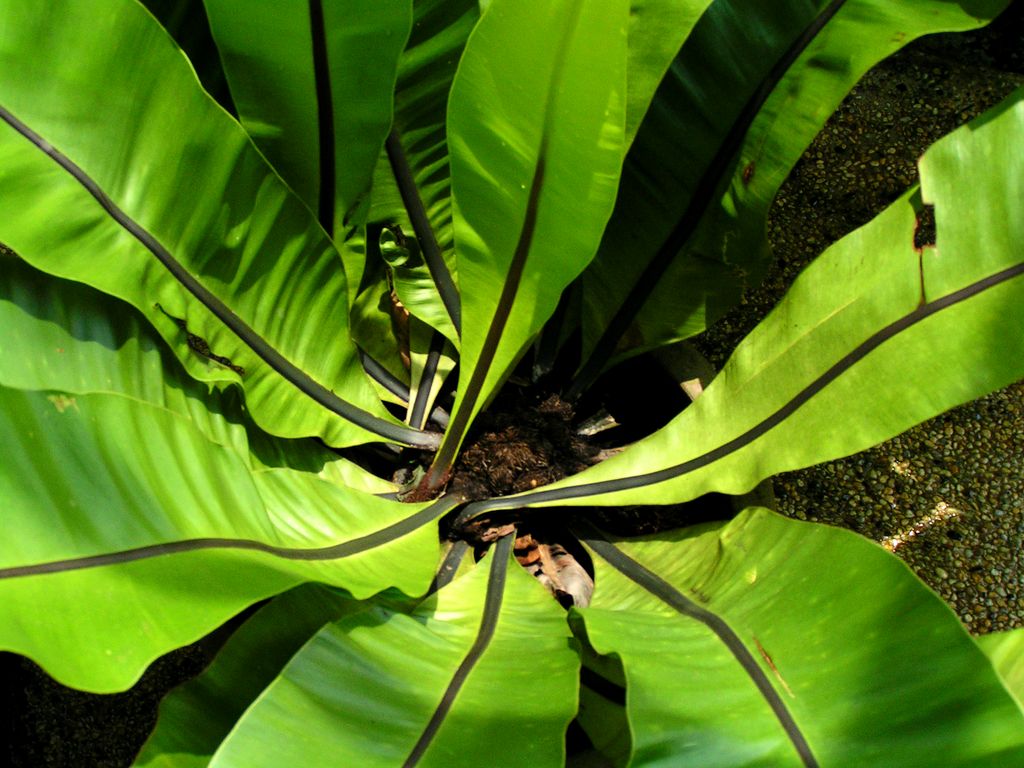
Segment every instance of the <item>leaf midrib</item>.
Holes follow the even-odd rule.
[[[509,562],[515,536],[511,534],[503,537],[492,547],[488,555],[491,559],[486,593],[477,635],[471,647],[454,673],[441,699],[424,728],[419,738],[403,764],[403,768],[414,768],[424,756],[455,702],[458,695],[473,669],[485,653],[495,633],[502,606]]]
[[[802,731],[779,694],[750,650],[723,617],[698,605],[668,582],[617,548],[595,528],[585,521],[573,525],[581,531],[580,540],[622,575],[679,613],[703,624],[720,640],[758,689],[759,693],[769,706],[805,768],[816,768],[819,764]]]
[[[318,218],[322,227],[330,237],[334,238],[334,216],[336,181],[335,154],[335,136],[333,106],[325,26],[322,0],[308,0],[308,11],[310,19],[311,45],[317,110],[319,183],[318,194]]]
[[[322,561],[342,559],[382,546],[406,535],[437,519],[463,500],[457,497],[444,497],[408,517],[359,537],[324,547],[304,548],[282,547],[255,540],[223,537],[207,537],[166,542],[99,554],[26,565],[0,568],[0,580],[44,575],[117,565],[168,555],[212,549],[246,550],[268,554],[287,560],[310,561]]]
[[[0,105],[0,118],[19,134],[55,162],[87,191],[114,222],[130,234],[164,266],[172,276],[259,357],[287,381],[320,405],[367,431],[392,441],[428,449],[435,449],[440,443],[439,436],[382,419],[341,398],[286,358],[201,283],[147,230],[122,210],[84,170],[4,107]]]
[[[927,318],[1024,274],[1024,261],[924,304],[876,332],[845,355],[774,412],[736,437],[692,459],[657,471],[622,478],[586,483],[567,487],[529,492],[517,496],[501,497],[475,502],[464,510],[456,524],[464,523],[487,512],[554,501],[562,501],[649,486],[679,477],[707,466],[747,446],[787,419],[814,396],[882,344]]]
[[[771,94],[795,62],[844,4],[847,0],[834,0],[806,27],[798,38],[790,45],[746,101],[700,177],[681,216],[646,266],[610,320],[566,392],[567,399],[575,400],[596,380],[618,347],[619,342],[652,294],[660,279],[693,235],[708,208],[716,198],[714,194],[722,182],[750,127]]]

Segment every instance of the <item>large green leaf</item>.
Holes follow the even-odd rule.
[[[375,175],[371,221],[396,223],[419,236],[393,177],[406,175],[416,190],[424,217],[419,229],[428,228],[442,255],[449,273],[455,270],[452,230],[450,182],[445,120],[448,93],[460,51],[476,18],[477,3],[466,1],[458,3],[416,2],[413,38],[401,60],[399,81],[396,91],[396,126],[398,131]],[[710,0],[634,0],[630,4],[627,70],[626,143],[632,138],[660,80],[690,27]],[[456,345],[459,338],[423,261],[416,261],[414,270],[407,267],[394,270],[394,287],[406,308],[414,315],[443,332]],[[381,280],[372,288],[377,298],[386,291]]]
[[[256,4],[239,0],[203,0],[241,123],[280,174],[318,216],[323,227],[331,233],[343,231],[346,214],[366,191],[391,122],[397,60],[404,47],[411,25],[411,0],[350,0],[343,4],[304,0],[291,0]]]
[[[195,377],[209,381],[241,381],[252,416],[264,429],[285,436],[317,435],[336,445],[378,439],[382,433],[394,440],[418,442],[417,434],[394,423],[374,395],[347,340],[346,280],[336,251],[304,204],[277,178],[241,128],[202,91],[186,59],[144,8],[128,0],[70,0],[52,9],[27,0],[14,0],[0,6],[0,115],[0,238],[37,267],[53,274],[83,281],[132,303],[152,320]],[[226,365],[193,353],[199,339]]]
[[[617,353],[633,353],[694,335],[736,303],[743,289],[758,284],[769,262],[765,223],[769,205],[794,164],[855,82],[874,64],[923,33],[971,29],[993,18],[1007,3],[1002,0],[964,4],[929,0],[895,3],[879,0],[832,2],[801,0],[755,4],[718,0],[696,26],[662,84],[626,161],[621,191],[599,252],[584,277],[583,320],[586,352],[590,352],[609,326],[636,316]],[[597,363],[607,364],[625,327],[616,327],[597,352]]]
[[[455,291],[455,263],[452,221],[451,188],[446,120],[449,92],[463,48],[480,15],[476,0],[416,0],[413,5],[413,25],[408,44],[399,61],[395,97],[394,128],[375,172],[368,220],[375,225],[398,225],[410,236],[418,238],[418,253],[424,256],[395,271],[395,288],[411,313],[439,330],[457,346],[461,302]],[[377,297],[387,292],[383,272],[372,287]],[[445,299],[436,283],[441,281]]]
[[[0,552],[0,646],[36,658],[53,676],[78,687],[107,691],[127,687],[157,655],[194,640],[251,603],[310,579],[337,585],[362,598],[393,585],[415,595],[425,591],[439,550],[432,521],[451,505],[447,501],[431,508],[388,501],[343,485],[373,488],[363,472],[307,442],[262,438],[246,419],[234,391],[211,390],[189,378],[135,313],[107,295],[42,275],[6,254],[0,287],[0,433],[7,457],[0,470],[5,536]]]
[[[876,545],[842,529],[788,520],[764,509],[749,509],[729,524],[614,545],[595,538],[595,591],[591,606],[581,611],[587,637],[598,652],[619,657],[625,669],[628,711],[634,747],[632,765],[686,766],[893,765],[1007,766],[1024,762],[1024,717],[987,660],[947,606],[909,571],[905,564]]]
[[[10,253],[0,251],[0,384],[16,389],[56,391],[55,401],[79,394],[111,393],[155,405],[184,417],[213,442],[233,449],[249,467],[286,467],[313,473],[338,484],[378,494],[394,491],[394,486],[330,451],[314,440],[289,440],[271,437],[232,415],[240,413],[236,388],[230,388],[216,395],[204,384],[187,376],[154,329],[133,308],[90,287],[41,273]]]
[[[214,753],[245,710],[274,679],[297,650],[322,627],[358,605],[319,585],[304,585],[281,595],[259,610],[232,634],[211,665],[195,678],[174,690],[161,702],[157,726],[133,764],[142,768],[198,768],[207,766]]]
[[[9,252],[0,250],[0,384],[11,389],[61,392],[70,402],[76,394],[108,393],[151,404],[187,419],[209,440],[245,455],[247,435],[243,424],[225,417],[223,404],[238,400],[226,390],[214,393],[209,386],[188,377],[159,336],[136,310],[116,299],[87,286],[41,273]]]
[[[601,3],[574,2],[539,6],[511,1],[494,0],[477,26],[463,55],[451,93],[448,124],[458,264],[461,285],[474,287],[462,295],[463,331],[461,353],[462,383],[445,450],[453,454],[470,422],[553,311],[563,290],[591,259],[614,200],[623,151],[627,4],[625,0]]]
[[[479,6],[475,0],[415,0],[413,5],[414,23],[408,44],[399,61],[395,98],[395,125],[401,133],[400,145],[438,243],[446,257],[452,257],[453,240],[451,222],[450,185],[446,121],[449,93],[464,46],[479,17]],[[388,206],[375,189],[373,202],[377,218],[385,218],[384,209],[395,211],[400,207],[393,202]],[[449,269],[454,268],[454,258],[449,258]]]
[[[10,454],[0,473],[0,498],[4,499],[5,542],[0,555],[0,646],[32,657],[63,683],[96,691],[114,691],[131,685],[148,663],[166,651],[194,641],[249,604],[308,580],[340,585],[361,598],[393,585],[413,595],[425,590],[437,552],[436,529],[427,524],[452,505],[441,502],[429,507],[405,505],[336,486],[310,474],[285,469],[251,471],[235,452],[212,442],[185,418],[158,407],[107,394],[64,396],[0,388],[0,437]]]
[[[1024,212],[1020,210],[1024,157],[1018,150],[1024,131],[1024,90],[1018,91],[997,108],[938,142],[920,161],[924,199],[934,207],[938,239],[936,247],[914,248],[919,201],[906,195],[872,222],[836,243],[802,273],[778,307],[742,342],[721,373],[695,402],[663,429],[614,458],[547,489],[484,505],[665,503],[693,498],[711,490],[742,494],[764,477],[853,453],[880,442],[940,412],[1024,377],[1024,337],[1020,332],[1024,290],[1024,264],[1019,245],[1024,234]]]
[[[625,127],[625,143],[627,147],[631,144],[654,96],[660,82],[696,23],[713,0],[631,0],[629,15],[627,71],[627,93]]]
[[[564,613],[554,600],[512,560],[510,536],[482,564],[442,589],[408,616],[379,608],[344,618],[323,630],[296,656],[233,730],[210,764],[216,768],[297,765],[358,764],[364,766],[438,766],[499,764],[510,766],[556,766],[564,764],[564,732],[575,711],[579,661],[572,649]]]
[[[448,272],[455,270],[448,154],[445,120],[448,93],[461,49],[476,19],[476,2],[456,3],[416,2],[413,38],[401,60],[396,99],[396,136],[389,146],[389,156],[382,159],[375,175],[370,221],[400,225],[408,234],[424,235],[413,224],[394,179],[404,175],[417,191],[424,218],[420,228],[426,227],[444,259]],[[627,71],[626,138],[630,141],[660,79],[690,27],[709,0],[634,0],[630,6]],[[423,258],[417,257],[406,264],[392,268],[393,288],[408,312],[436,328],[457,346],[459,338]],[[377,307],[390,290],[382,272],[366,290],[356,337],[369,350],[380,336],[387,336],[388,318],[384,312],[371,316],[366,308]],[[377,357],[387,363],[386,353]],[[403,375],[392,367],[392,374]]]

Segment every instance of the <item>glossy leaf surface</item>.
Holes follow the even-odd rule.
[[[362,598],[394,584],[413,594],[425,590],[437,551],[433,512],[415,516],[420,509],[341,488],[311,475],[284,470],[251,472],[234,452],[212,443],[183,418],[153,406],[138,404],[113,395],[78,395],[71,398],[2,388],[0,434],[12,454],[0,478],[8,535],[0,565],[2,647],[33,657],[61,682],[92,690],[110,691],[128,687],[157,655],[193,641],[251,603],[311,579],[341,586]]]
[[[592,258],[615,196],[623,149],[627,2],[553,4],[542,6],[495,0],[476,27],[460,63],[451,94],[448,122],[459,280],[474,289],[463,293],[462,380],[447,444],[449,451],[460,442],[466,427],[555,308],[561,292]]]
[[[857,535],[836,528],[787,520],[765,509],[748,509],[730,524],[614,544],[626,556],[609,563],[595,550],[596,588],[592,605],[581,612],[588,638],[599,653],[619,655],[625,668],[635,765],[714,766],[857,765],[1011,765],[1024,760],[1024,718],[989,663],[948,608],[895,557]],[[791,718],[787,729],[770,705],[769,695]],[[795,744],[805,742],[810,754],[801,760]],[[654,589],[653,593],[630,578],[632,573]]]
[[[584,329],[586,349],[591,350],[656,253],[671,239],[674,228],[686,236],[666,249],[664,265],[650,283],[650,294],[624,338],[617,354],[634,353],[694,335],[734,305],[745,288],[758,284],[770,260],[765,227],[769,205],[794,164],[856,81],[873,65],[923,33],[969,29],[991,19],[1007,4],[1001,0],[970,4],[921,0],[905,3],[865,0],[833,2],[799,0],[751,5],[720,0],[702,17],[663,82],[626,161],[620,193],[600,250],[584,279]],[[787,70],[772,71],[797,42],[799,55]],[[812,33],[806,41],[799,42],[805,29]]]
[[[85,285],[48,276],[7,252],[0,251],[0,376],[0,384],[16,389],[58,391],[56,398],[93,393],[116,394],[132,400],[153,404],[182,416],[215,443],[231,448],[252,468],[288,468],[309,472],[334,483],[372,493],[393,492],[394,485],[377,477],[313,440],[292,440],[270,437],[239,417],[239,391],[233,386],[217,392],[187,376],[159,336],[137,311],[122,302]]]
[[[620,544],[625,556],[595,542],[599,593],[568,633],[564,612],[510,557],[507,537],[474,567],[462,548],[444,564],[458,576],[413,610],[396,592],[422,596],[438,566],[437,519],[462,500],[406,505],[373,496],[395,488],[323,447],[380,439],[372,427],[353,428],[269,371],[265,354],[236,336],[140,243],[132,222],[323,388],[387,417],[361,373],[347,323],[386,350],[401,304],[459,345],[458,322],[420,264],[366,264],[368,227],[354,226],[331,242],[308,209],[322,206],[325,172],[321,148],[293,142],[264,143],[291,182],[315,172],[316,186],[294,196],[238,126],[207,98],[168,38],[128,0],[71,0],[52,9],[14,0],[1,9],[0,68],[0,233],[49,275],[35,272],[0,249],[0,440],[13,458],[0,466],[5,542],[0,549],[0,646],[30,655],[65,683],[102,691],[124,688],[155,656],[200,636],[253,602],[287,591],[246,622],[209,671],[173,696],[141,765],[563,765],[565,728],[575,713],[617,764],[707,765],[888,764],[1014,765],[1024,760],[1016,670],[1007,663],[1017,643],[992,643],[990,663],[940,602],[895,559],[853,535],[750,510],[731,524]],[[271,138],[259,109],[295,99],[279,135],[309,135],[321,64],[369,65],[374,86],[352,96],[370,111],[351,115],[351,159],[329,204],[332,223],[355,204],[373,225],[398,224],[422,240],[424,221],[452,273],[457,234],[467,318],[460,418],[451,451],[594,251],[617,190],[619,164],[665,64],[708,4],[699,0],[613,0],[537,3],[418,0],[409,43],[397,61],[396,119],[368,201],[360,198],[386,126],[380,84],[393,77],[399,37],[408,29],[407,2],[288,3],[276,8],[208,0],[225,10],[230,69],[246,78],[243,117],[254,136]],[[1020,339],[1022,126],[1020,100],[939,146],[925,158],[923,197],[938,208],[939,246],[919,254],[911,247],[921,200],[908,197],[822,258],[739,352],[713,388],[664,432],[558,487],[487,505],[662,503],[712,490],[742,491],[767,474],[849,452],[1024,373]],[[762,175],[783,171],[808,117],[780,98],[777,115],[769,98],[741,151],[754,146],[755,172],[723,155],[735,181],[697,232],[699,243],[729,242],[718,263],[756,262]],[[865,43],[847,60],[851,42],[914,7],[964,19],[958,4],[909,2],[896,8],[849,0],[797,79],[783,81],[805,102],[838,98],[831,80],[847,78],[885,37]],[[621,655],[625,681],[608,658],[587,662],[630,692],[607,706],[577,686],[583,632],[601,653]],[[436,390],[441,375],[421,374],[440,336],[414,321],[406,345],[413,392]],[[705,61],[753,59],[752,70],[772,61],[736,37],[711,35]],[[327,23],[320,44],[295,32],[340,8],[374,19],[367,26]],[[262,66],[278,55],[303,85],[286,94]],[[764,9],[810,17],[826,4],[807,1]],[[418,219],[396,187],[413,180],[423,209]],[[480,7],[485,14],[466,51],[451,100],[448,88]],[[52,137],[82,172],[76,180],[48,142]],[[708,94],[726,124],[732,94]],[[743,7],[753,37],[776,41]],[[732,16],[742,4],[718,0],[716,13]],[[969,9],[980,14],[998,3],[976,0]],[[775,123],[791,132],[774,147]]]
[[[397,59],[404,48],[411,22],[411,0],[359,0],[342,3],[302,0],[255,4],[238,0],[203,0],[241,122],[268,159],[330,232],[341,232],[348,212],[366,192],[391,121]]]
[[[1018,628],[981,636],[976,639],[981,648],[991,660],[1007,688],[1024,709],[1024,629]]]
[[[631,0],[628,34],[627,93],[625,128],[625,143],[627,147],[631,144],[661,81],[679,50],[700,17],[711,4],[713,0]]]
[[[329,754],[331,761],[373,766],[430,766],[471,765],[496,759],[508,766],[562,766],[564,731],[574,713],[579,659],[571,649],[564,612],[550,596],[509,557],[505,585],[498,583],[491,559],[497,556],[508,558],[510,549],[498,547],[475,569],[451,583],[408,616],[377,608],[343,619],[320,632],[295,658],[240,722],[212,761],[214,768],[276,766],[284,764],[320,765]],[[436,715],[454,678],[462,681],[439,721]],[[475,647],[483,651],[465,675],[458,671]],[[481,626],[496,618],[492,636],[480,648]],[[433,732],[426,744],[422,742],[424,732]]]
[[[214,753],[245,710],[274,679],[296,651],[323,626],[357,605],[318,585],[304,585],[279,596],[260,609],[232,634],[209,667],[193,679],[173,690],[161,701],[158,724],[133,764],[141,768],[198,768],[207,766]]]
[[[873,221],[832,246],[800,276],[776,309],[742,342],[721,373],[696,402],[663,429],[598,466],[560,482],[565,491],[547,489],[522,496],[517,501],[600,504],[657,503],[690,499],[712,490],[742,494],[764,477],[863,450],[947,409],[1024,377],[1024,338],[1020,333],[1020,308],[1024,302],[1024,265],[1018,245],[1024,218],[1010,201],[1019,199],[1024,157],[1014,149],[1024,134],[1024,91],[1019,91],[1001,105],[937,143],[920,162],[925,201],[934,204],[939,243],[920,252],[913,247],[919,202],[907,195]]]
[[[479,6],[475,0],[416,0],[413,5],[413,25],[408,44],[398,63],[398,77],[395,89],[394,131],[376,168],[368,220],[374,224],[397,224],[409,235],[418,238],[418,250],[421,255],[430,252],[442,262],[454,285],[457,281],[452,222],[451,183],[446,121],[449,93],[464,46],[479,17]],[[398,288],[411,313],[436,328],[458,347],[458,331],[433,280],[424,280],[428,265],[419,260],[407,273],[398,275]],[[456,297],[448,300],[461,304]]]
[[[370,416],[369,427],[398,432],[368,385],[347,338],[346,283],[337,253],[308,210],[272,172],[240,127],[203,92],[179,50],[141,6],[122,0],[72,0],[53,10],[21,0],[4,4],[0,24],[14,32],[0,40],[0,108],[7,110],[0,125],[0,171],[5,192],[0,201],[0,239],[45,272],[86,282],[130,302],[150,318],[196,378],[211,381],[243,381],[248,409],[265,429],[284,436],[318,435],[336,445],[380,439],[329,409],[340,399]],[[308,384],[329,407],[317,403],[282,378],[283,364],[292,365],[292,381]],[[189,344],[195,336],[230,367],[196,355]],[[237,335],[246,328],[255,337],[243,343]],[[161,250],[171,262],[157,260]],[[235,332],[224,324],[237,321]]]
[[[350,466],[340,466],[311,444],[260,438],[255,442],[234,392],[210,391],[187,376],[133,311],[122,307],[118,321],[117,301],[83,286],[64,286],[5,255],[0,294],[0,433],[9,454],[0,471],[6,535],[0,555],[0,646],[33,657],[61,682],[106,692],[129,686],[154,657],[198,638],[249,604],[308,580],[325,581],[363,597],[394,585],[414,595],[425,591],[438,550],[432,512],[378,498],[353,488],[372,485]]]

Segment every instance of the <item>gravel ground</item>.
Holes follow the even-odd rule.
[[[1024,626],[1022,547],[1024,536],[1024,383],[1019,383],[948,412],[886,443],[845,459],[780,476],[774,480],[779,512],[798,518],[841,525],[879,541],[905,559],[956,611],[970,631],[981,633]],[[851,93],[789,177],[773,207],[769,228],[777,262],[763,285],[697,343],[718,368],[730,350],[769,311],[803,267],[833,241],[867,221],[917,179],[916,160],[929,144],[995,103],[1024,81],[1024,3],[1017,2],[990,28],[967,36],[940,35],[922,39],[872,70]]]

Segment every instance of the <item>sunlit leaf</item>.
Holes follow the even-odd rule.
[[[597,350],[601,361],[690,337],[733,306],[745,288],[758,284],[770,261],[766,233],[767,209],[787,174],[846,94],[870,67],[917,37],[932,32],[970,29],[994,17],[1007,3],[1003,0],[975,3],[968,9],[959,4],[921,0],[896,4],[882,0],[751,3],[718,0],[700,20],[664,80],[627,159],[620,193],[600,250],[584,277],[584,337],[588,352],[620,314],[636,322],[616,330],[609,347]],[[631,294],[637,284],[645,285],[644,293]],[[652,262],[648,277],[640,277]]]
[[[366,192],[386,135],[390,127],[397,61],[407,39],[411,22],[411,0],[349,0],[343,4],[303,0],[281,0],[271,3],[253,3],[236,0],[203,0],[241,122],[270,161],[331,233],[342,231],[347,213]]]
[[[571,649],[563,610],[543,589],[509,558],[510,547],[498,547],[484,562],[437,593],[409,616],[378,608],[345,618],[324,629],[290,662],[281,675],[246,714],[213,759],[214,768],[276,766],[287,764],[315,764],[330,754],[333,760],[369,766],[419,765],[423,766],[468,765],[497,761],[507,766],[555,766],[564,764],[564,731],[574,712],[579,658]]]
[[[590,642],[599,653],[616,654],[624,666],[628,693],[626,702],[634,745],[632,765],[714,766],[863,765],[1010,765],[1024,760],[1024,736],[1019,708],[950,609],[896,558],[871,542],[839,529],[785,519],[764,509],[749,509],[728,525],[613,544],[599,540],[595,553],[596,588],[592,605],[580,612]]]
[[[541,491],[489,506],[529,503],[590,504],[663,503],[694,498],[709,491],[744,493],[766,476],[861,451],[947,409],[1024,378],[1024,337],[1020,333],[1020,306],[1024,305],[1024,264],[1018,243],[1024,234],[1024,215],[1012,201],[1020,200],[1024,155],[1013,150],[1024,134],[1024,91],[1018,91],[1001,105],[937,143],[920,161],[925,202],[934,204],[937,246],[916,250],[913,240],[922,200],[908,193],[873,221],[835,244],[805,270],[776,309],[743,341],[719,375],[696,401],[663,429],[610,460]]]
[[[123,0],[70,0],[55,9],[19,0],[2,5],[0,25],[17,32],[0,40],[0,126],[0,239],[37,267],[55,275],[83,281],[133,304],[160,330],[195,377],[209,381],[241,381],[252,416],[267,430],[288,437],[316,435],[336,445],[380,439],[381,430],[397,440],[418,439],[393,421],[373,394],[347,338],[346,280],[337,253],[309,211],[272,172],[244,131],[202,91],[186,59],[143,7]]]

